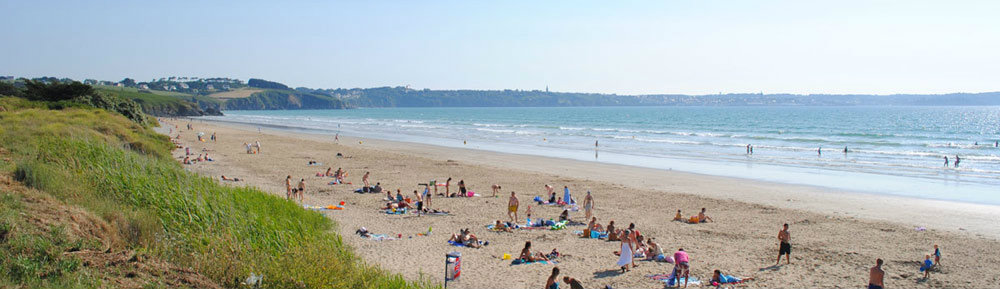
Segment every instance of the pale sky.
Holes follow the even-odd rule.
[[[339,88],[409,85],[414,88],[449,89],[543,89],[548,86],[554,91],[636,94],[673,93],[702,94],[740,92],[789,93],[932,93],[1000,91],[1000,1],[722,1],[700,0],[664,1],[346,1],[88,1],[0,0],[0,75],[48,76],[118,80],[128,76],[142,81],[168,76],[260,78],[281,82],[294,87]]]

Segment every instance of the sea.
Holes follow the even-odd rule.
[[[369,108],[338,110],[225,111],[225,116],[209,116],[202,119],[253,125],[262,127],[329,135],[331,140],[337,135],[370,138],[509,153],[571,159],[810,186],[857,192],[994,205],[1000,205],[1000,148],[995,144],[1000,138],[1000,107],[936,107],[922,106],[900,107],[599,107]]]

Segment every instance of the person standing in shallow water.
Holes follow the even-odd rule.
[[[951,164],[950,163],[949,160],[947,156],[944,156],[944,166],[947,167]]]

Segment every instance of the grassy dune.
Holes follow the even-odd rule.
[[[109,246],[136,250],[181,266],[189,267],[226,287],[235,287],[252,272],[264,274],[268,288],[391,288],[424,287],[367,265],[354,256],[332,229],[333,222],[317,213],[301,209],[295,204],[253,188],[233,188],[220,185],[214,180],[185,171],[169,156],[172,145],[167,138],[117,115],[102,110],[79,108],[48,110],[30,102],[11,98],[0,98],[0,104],[7,110],[0,113],[0,148],[4,149],[2,171],[28,187],[45,193],[68,205],[81,208],[101,218],[115,228],[118,236]],[[17,262],[36,251],[10,246],[10,241],[1,244],[0,284],[30,284],[60,287],[68,283],[89,287],[94,286],[71,257],[62,256],[34,258],[34,267],[55,269],[24,270]],[[18,214],[0,214],[0,232],[17,230]],[[17,207],[15,197],[0,196],[0,206]],[[57,252],[68,248],[56,246],[48,249]]]

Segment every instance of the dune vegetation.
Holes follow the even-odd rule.
[[[221,185],[215,180],[186,171],[169,154],[174,147],[167,137],[152,131],[153,121],[136,122],[112,111],[82,105],[53,107],[50,102],[0,96],[0,232],[0,286],[69,288],[114,287],[236,287],[252,273],[264,274],[264,288],[391,288],[432,287],[424,282],[413,282],[366,264],[352,253],[333,229],[335,224],[321,214],[303,209],[294,203],[250,187],[235,188]],[[147,263],[131,267],[113,266],[112,258],[95,258],[99,256],[125,254],[128,262]],[[151,264],[159,264],[165,273],[147,272]]]

